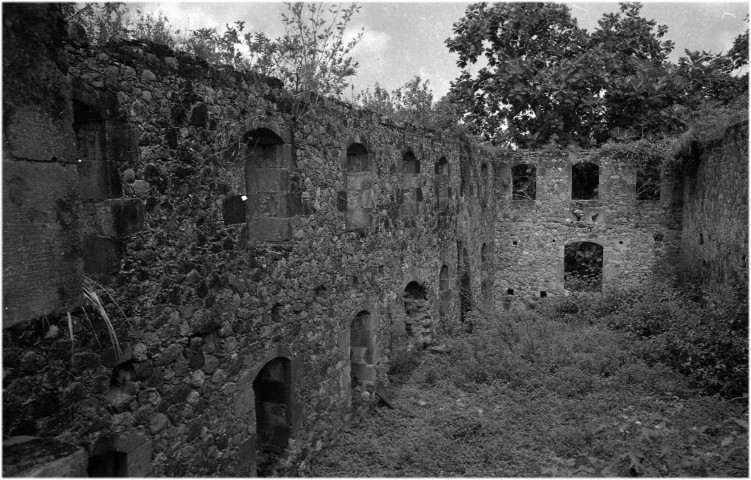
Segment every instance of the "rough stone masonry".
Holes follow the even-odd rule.
[[[712,180],[727,162],[746,165],[747,127],[734,128],[720,145],[707,148],[712,167],[699,167],[692,188],[705,190],[703,207],[681,193],[685,180],[663,180],[658,200],[637,200],[638,167],[623,160],[583,158],[552,152],[490,152],[474,141],[403,124],[335,100],[294,97],[274,79],[234,71],[158,45],[129,40],[94,49],[75,25],[66,25],[56,4],[7,4],[3,6],[3,370],[3,471],[4,475],[117,476],[239,476],[305,472],[307,462],[383,388],[390,359],[400,352],[435,344],[461,328],[466,312],[566,293],[564,254],[566,244],[588,242],[604,249],[600,292],[631,287],[677,259],[693,262],[684,245],[700,230],[706,238],[702,251],[717,276],[743,275],[747,237],[714,234],[714,218],[738,226],[726,210],[746,208],[747,192],[717,197],[723,179]],[[572,179],[581,162],[597,164],[596,198],[572,199]],[[83,298],[84,286],[104,302],[120,347],[113,345],[105,323]],[[514,167],[533,164],[524,188],[514,186]]]

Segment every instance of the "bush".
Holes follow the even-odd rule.
[[[708,393],[735,396],[747,394],[748,384],[748,320],[747,299],[741,299],[733,304],[726,300],[697,303],[686,294],[675,291],[658,293],[653,288],[631,292],[632,301],[624,303],[621,308],[601,318],[611,328],[624,330],[630,335],[643,341],[638,346],[638,353],[650,364],[662,363],[689,377]]]

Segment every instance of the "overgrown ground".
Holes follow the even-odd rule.
[[[474,332],[449,341],[454,350],[447,354],[422,353],[393,359],[389,376],[392,382],[386,394],[395,409],[373,407],[360,421],[341,434],[338,444],[320,453],[310,466],[309,476],[387,476],[701,476],[748,477],[748,396],[709,396],[698,384],[644,353],[653,341],[670,350],[658,335],[636,336],[627,328],[613,329],[613,315],[600,311],[598,322],[560,302],[538,310],[474,316]],[[628,314],[630,318],[656,306],[646,303]],[[732,387],[745,392],[747,384]]]

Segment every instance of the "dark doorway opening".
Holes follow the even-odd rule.
[[[127,454],[122,452],[110,451],[95,455],[89,458],[87,473],[89,477],[97,477],[101,478],[112,477],[128,477],[127,466]]]
[[[589,242],[575,242],[565,245],[564,256],[564,288],[571,291],[578,291],[601,292],[602,288],[603,247],[597,243]]]
[[[277,357],[266,364],[253,381],[253,389],[255,397],[257,442],[257,473],[260,478],[273,475],[276,466],[287,448],[291,432],[291,364],[290,360],[282,357]]]

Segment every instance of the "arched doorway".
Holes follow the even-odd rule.
[[[268,362],[258,373],[253,382],[253,390],[255,398],[256,425],[257,475],[263,477],[272,475],[275,467],[279,459],[286,450],[291,433],[292,398],[291,377],[291,363],[289,359],[282,357],[277,357]]]

